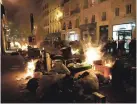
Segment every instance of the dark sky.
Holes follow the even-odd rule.
[[[33,13],[34,14],[34,18],[35,24],[40,13],[41,6],[42,0],[3,0],[3,4],[5,7],[7,13],[8,21],[12,21],[14,23],[18,26],[27,25],[27,27],[30,23],[30,13]]]

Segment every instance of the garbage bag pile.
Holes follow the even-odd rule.
[[[92,95],[92,92],[97,91],[98,91],[99,87],[99,83],[97,78],[95,74],[94,73],[84,72],[76,78],[73,76],[66,74],[49,73],[49,74],[41,76],[43,77],[36,80],[36,78],[32,80],[32,79],[28,82],[28,86],[33,85],[34,87],[30,89],[30,87],[28,87],[28,90],[32,92],[35,92],[37,96],[38,100],[38,102],[55,103],[55,102],[60,103],[67,103],[80,102],[84,101],[85,97],[86,94]],[[31,83],[33,84],[30,84]]]
[[[99,89],[99,80],[97,74],[92,71],[83,71],[79,73],[77,77],[73,74],[71,72],[67,67],[67,66],[62,63],[64,62],[59,61],[55,61],[55,62],[52,68],[47,72],[43,73],[43,70],[42,73],[40,69],[39,71],[37,70],[34,74],[34,78],[30,79],[27,84],[27,89],[31,92],[36,94],[37,96],[37,100],[40,104],[41,102],[46,103],[76,103],[86,102],[86,95],[90,95],[91,99],[90,98],[90,102],[94,102],[94,98],[92,94],[94,92],[98,91]]]

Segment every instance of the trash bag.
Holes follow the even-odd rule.
[[[70,74],[70,72],[68,68],[60,61],[56,61],[53,67],[50,71],[51,72],[57,72],[59,74]]]
[[[98,91],[99,89],[99,82],[97,76],[96,77],[95,73],[91,72],[89,72],[89,75],[88,75],[83,78],[81,78],[77,81],[76,86],[81,86],[81,88],[85,91],[82,93],[86,94],[90,94],[95,91]],[[84,71],[84,73],[85,73],[85,72]]]
[[[98,71],[95,71],[95,73],[98,79],[99,83],[104,83],[105,79],[106,79],[102,73]]]
[[[61,81],[59,80],[65,77],[65,74],[59,74],[55,73],[51,74],[51,73],[48,75],[43,75],[41,79],[39,81],[39,86],[36,92],[37,94],[37,96],[43,96],[43,94],[47,94],[46,93],[49,89],[51,86],[52,85],[55,83],[58,83],[56,82]]]
[[[27,87],[26,87],[30,92],[35,93],[36,93],[36,89],[38,88],[38,79],[37,78],[33,78],[29,80],[27,84]]]

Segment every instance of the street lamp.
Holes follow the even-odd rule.
[[[1,5],[2,4],[2,0],[0,0]]]
[[[58,11],[56,17],[58,21],[63,15],[64,14],[60,11]]]

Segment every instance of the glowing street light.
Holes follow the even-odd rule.
[[[63,15],[64,14],[60,11],[58,11],[56,16],[57,18],[58,21]]]
[[[1,5],[2,4],[2,0],[0,0]]]

